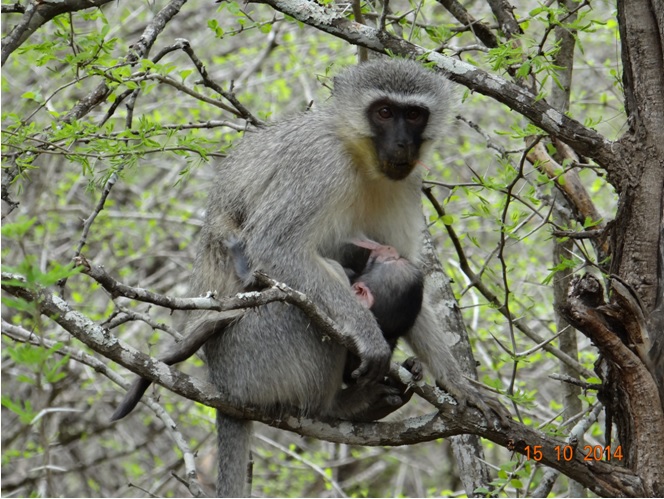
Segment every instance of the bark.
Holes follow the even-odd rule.
[[[620,141],[624,152],[616,160],[618,178],[615,185],[621,197],[613,241],[614,253],[611,272],[620,276],[632,287],[641,300],[648,314],[653,311],[658,297],[662,296],[662,282],[657,282],[658,270],[658,252],[661,241],[662,208],[664,201],[664,143],[662,136],[664,125],[664,26],[656,24],[664,19],[664,3],[654,0],[638,0],[627,2],[619,0],[618,10],[624,70],[623,77],[630,130]],[[625,10],[628,2],[630,11]]]
[[[434,250],[429,234],[427,232],[425,239],[424,264],[429,270],[427,279],[432,289],[431,294],[437,314],[440,319],[441,327],[450,332],[448,336],[450,339],[449,346],[464,373],[469,377],[477,380],[477,370],[464,322],[452,290],[449,277],[445,274]],[[490,488],[491,476],[486,462],[482,445],[479,436],[466,434],[454,436],[450,438],[452,448],[460,473],[460,478],[469,497],[475,497],[474,491],[481,487]]]
[[[644,323],[637,302],[624,285],[618,280],[611,280],[611,299],[607,304],[604,299],[604,291],[599,280],[590,275],[573,280],[567,303],[562,310],[568,321],[591,339],[608,362],[609,370],[598,369],[598,375],[603,378],[604,384],[600,397],[616,419],[626,467],[633,470],[642,478],[646,496],[658,497],[664,494],[664,448],[660,437],[664,434],[664,415],[655,381],[646,366],[644,349],[639,349],[639,334],[643,332]]]
[[[616,187],[621,197],[612,237],[613,250],[611,272],[619,277],[629,289],[629,295],[614,290],[612,300],[621,300],[620,325],[628,334],[619,347],[628,351],[607,370],[608,387],[616,387],[611,400],[621,441],[629,450],[627,455],[628,465],[643,477],[645,486],[657,495],[664,495],[664,477],[659,470],[664,469],[664,453],[660,439],[653,445],[651,436],[664,434],[663,404],[660,397],[663,367],[659,356],[649,359],[642,352],[652,344],[660,345],[664,334],[661,319],[664,285],[661,266],[662,229],[664,206],[664,142],[662,138],[664,123],[664,3],[654,0],[637,0],[629,2],[618,0],[618,6],[626,105],[630,129],[620,140],[622,151],[616,158]],[[635,353],[628,363],[627,354]]]
[[[578,348],[575,329],[568,324],[564,317],[560,314],[559,309],[565,302],[567,284],[572,276],[572,269],[567,269],[556,273],[553,284],[555,316],[557,332],[564,331],[559,338],[560,349],[574,359],[578,359]],[[562,383],[563,402],[564,408],[563,417],[566,421],[583,412],[583,405],[579,397],[581,393],[581,388],[570,383]],[[574,249],[572,239],[562,242],[558,241],[554,242],[553,258],[555,266],[564,258],[569,259]],[[569,481],[569,497],[585,497],[585,491],[576,481]],[[561,374],[576,378],[577,373],[561,362],[560,367]],[[580,438],[579,445],[584,446],[584,440]],[[553,215],[559,219],[559,215]]]
[[[664,142],[661,138],[664,125],[664,3],[652,0],[638,0],[630,2],[618,0],[618,11],[624,72],[623,79],[629,130],[616,144],[613,161],[606,163],[607,177],[619,193],[619,208],[615,219],[609,227],[611,231],[610,291],[608,304],[604,300],[604,290],[597,279],[588,276],[576,281],[563,308],[567,318],[596,344],[605,359],[596,368],[605,385],[600,395],[607,408],[607,416],[617,424],[619,440],[625,454],[625,465],[641,476],[647,496],[662,496],[664,492],[664,452],[661,437],[664,433],[664,415],[662,399],[663,367],[661,354],[664,283],[662,264],[664,197]]]

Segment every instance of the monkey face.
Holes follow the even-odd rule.
[[[398,104],[388,99],[381,99],[374,102],[367,110],[367,116],[372,133],[372,138],[380,171],[389,178],[396,181],[405,179],[413,170],[419,158],[421,146],[423,142],[423,133],[427,125],[429,117],[429,111],[423,106]]]

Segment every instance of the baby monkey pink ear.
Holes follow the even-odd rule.
[[[358,299],[363,306],[367,309],[371,309],[374,303],[374,296],[370,289],[362,282],[357,282],[352,285],[352,289]]]

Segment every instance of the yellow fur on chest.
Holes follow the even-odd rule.
[[[397,181],[388,178],[378,169],[373,144],[370,138],[352,138],[346,137],[344,143],[350,156],[349,175],[344,182],[338,184],[337,197],[334,203],[335,207],[321,223],[325,229],[317,246],[324,256],[334,255],[340,245],[354,238],[370,238],[380,243],[393,246],[404,256],[414,255],[417,251],[421,227],[419,223],[421,216],[420,180],[416,173],[406,179]]]
[[[378,161],[373,142],[370,137],[361,137],[359,138],[346,138],[345,145],[351,158],[353,167],[360,176],[368,180],[379,180],[383,175],[378,168]]]
[[[380,243],[392,245],[403,255],[410,255],[418,244],[417,240],[419,236],[419,221],[421,217],[421,203],[418,188],[413,186],[412,180],[394,181],[383,176],[376,178],[363,178],[357,185],[358,189],[350,206],[350,219],[354,237],[367,237]]]

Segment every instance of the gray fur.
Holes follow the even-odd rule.
[[[391,351],[371,313],[362,307],[329,259],[335,260],[343,242],[366,237],[392,246],[407,259],[418,262],[423,221],[420,196],[421,180],[418,168],[401,182],[378,175],[369,160],[355,165],[345,145],[352,139],[369,135],[364,108],[386,92],[390,98],[428,107],[431,119],[423,137],[426,143],[442,134],[444,113],[448,105],[448,82],[414,62],[381,60],[350,69],[336,79],[334,95],[326,106],[254,132],[248,133],[218,170],[215,184],[210,191],[206,218],[192,281],[194,294],[215,291],[221,296],[240,291],[242,284],[235,275],[233,261],[223,241],[234,233],[244,242],[246,254],[254,269],[259,269],[301,291],[326,311],[341,327],[354,335],[363,361],[361,382],[349,389],[341,391],[346,349],[332,341],[324,341],[321,334],[298,309],[279,302],[248,311],[243,318],[209,340],[204,347],[212,382],[237,405],[249,404],[271,410],[278,406],[295,406],[304,414],[363,419],[366,411],[384,395],[376,386],[388,369]],[[239,496],[246,494],[244,475],[249,448],[250,425],[219,414],[219,464],[218,495]],[[467,400],[476,392],[464,381],[453,357],[439,339],[442,333],[431,313],[424,311],[411,334],[411,345],[444,387],[455,381],[454,394]],[[191,317],[191,327],[214,322],[214,312]]]

